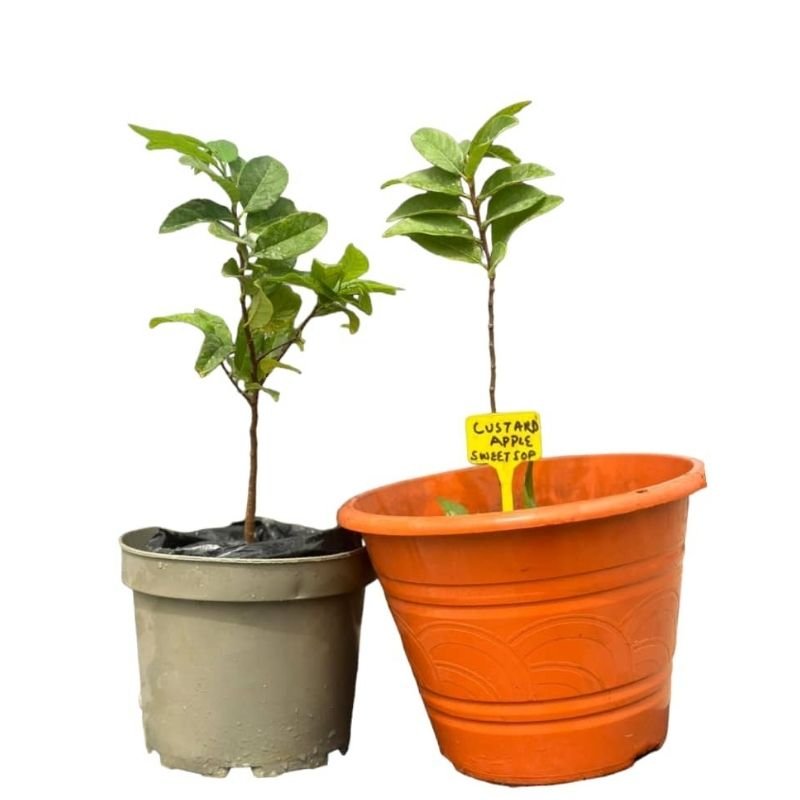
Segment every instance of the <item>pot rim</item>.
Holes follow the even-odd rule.
[[[375,492],[390,489],[398,490],[409,484],[451,473],[464,473],[474,470],[490,470],[490,466],[472,466],[404,480],[373,489],[353,497],[340,508],[337,517],[340,526],[359,533],[377,535],[446,535],[481,534],[539,527],[576,522],[628,513],[682,499],[706,486],[704,463],[692,457],[653,453],[604,453],[550,457],[542,460],[555,461],[580,458],[585,459],[601,459],[626,457],[667,459],[684,462],[686,469],[674,478],[626,492],[565,503],[504,512],[500,511],[484,512],[460,516],[427,515],[413,516],[391,515],[365,511],[358,507],[363,500]]]
[[[307,564],[319,562],[327,563],[352,557],[365,549],[363,542],[356,548],[340,553],[324,555],[277,558],[219,558],[212,556],[192,555],[161,553],[138,547],[125,541],[130,537],[137,537],[146,533],[151,535],[158,531],[158,527],[152,526],[126,532],[118,537],[118,543],[123,551],[133,556],[173,561],[230,564],[282,564],[286,565],[299,564]]]

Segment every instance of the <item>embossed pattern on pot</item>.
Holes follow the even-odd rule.
[[[616,771],[660,746],[666,736],[672,659],[675,643],[688,498],[679,495],[665,503],[641,507],[635,479],[617,470],[616,482],[633,495],[631,511],[597,518],[573,510],[567,523],[537,525],[536,513],[524,512],[532,524],[513,530],[494,530],[480,518],[501,519],[499,514],[472,514],[473,532],[455,536],[411,532],[407,535],[365,535],[369,553],[380,579],[441,748],[459,770],[490,781],[521,784],[558,782]],[[561,497],[567,504],[615,487],[609,478],[587,475],[588,481],[558,481],[556,490],[539,476],[537,485],[554,506]],[[478,470],[449,473],[455,487],[474,481],[486,494],[489,509],[495,501]],[[400,500],[394,511],[404,515],[413,510],[418,487],[412,487],[404,505]],[[562,463],[569,459],[554,459],[566,466],[565,474],[591,471],[591,465]],[[670,478],[662,462],[650,474]],[[688,468],[686,463],[671,465],[674,473]],[[551,477],[560,470],[550,462]]]

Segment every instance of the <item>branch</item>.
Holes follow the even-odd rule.
[[[225,363],[223,361],[221,365],[226,375],[233,385],[239,394],[249,402],[249,398],[247,394],[241,389],[238,383]]]
[[[308,315],[298,327],[292,337],[286,342],[271,349],[261,356],[260,360],[271,355],[272,353],[279,352],[279,355],[275,357],[275,361],[281,361],[283,357],[290,348],[301,340],[303,331],[307,325],[316,314],[319,308],[319,303],[317,303]]]

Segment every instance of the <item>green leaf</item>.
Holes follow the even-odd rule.
[[[422,234],[469,239],[473,239],[473,231],[468,223],[457,217],[444,214],[426,214],[402,219],[391,227],[384,233],[384,237],[399,235]]]
[[[365,254],[352,244],[348,244],[342,257],[338,263],[342,268],[342,281],[347,282],[356,280],[368,271],[369,266],[369,262]]]
[[[397,291],[403,291],[398,287],[374,281],[359,281],[358,284],[359,288],[363,288],[363,290],[372,293],[381,293],[391,295],[396,295]]]
[[[358,292],[346,295],[347,302],[356,307],[358,310],[367,315],[371,315],[373,311],[373,305],[369,293],[365,292]]]
[[[382,184],[381,189],[394,185],[402,184],[423,190],[457,196],[463,195],[463,188],[459,177],[437,167],[433,167],[417,171],[400,178],[389,180]]]
[[[289,215],[296,212],[296,207],[293,201],[285,197],[281,197],[269,208],[264,210],[252,212],[246,215],[246,225],[248,232],[259,233],[261,229],[271,222]]]
[[[236,379],[248,382],[252,380],[253,373],[249,350],[247,342],[247,333],[244,326],[240,323],[237,330],[237,335],[234,347],[233,362],[233,373]]]
[[[221,271],[223,276],[230,277],[238,277],[241,275],[239,265],[235,259],[231,258],[224,263]]]
[[[518,120],[512,116],[500,115],[492,118],[477,132],[470,145],[465,164],[465,173],[467,178],[472,179],[481,161],[487,153],[495,138],[505,130],[518,124]]]
[[[263,289],[257,284],[253,284],[252,288],[251,301],[248,311],[248,320],[247,324],[252,331],[260,331],[265,329],[272,319],[274,311],[272,303]]]
[[[519,213],[503,217],[492,224],[492,240],[495,248],[499,242],[507,243],[512,233],[523,224],[552,210],[563,202],[563,198],[555,195],[546,195],[539,203]]]
[[[233,202],[239,202],[239,190],[235,183],[231,180],[222,176],[207,165],[193,156],[184,155],[179,158],[179,162],[184,165],[188,166],[193,170],[195,174],[202,173],[206,175],[223,189]]]
[[[232,229],[219,222],[215,221],[210,223],[208,229],[210,233],[216,237],[226,241],[237,243],[246,244],[246,241],[242,238],[236,235]]]
[[[259,387],[262,391],[266,393],[276,402],[278,402],[281,393],[273,389],[261,386],[263,387]]]
[[[311,250],[323,239],[327,231],[327,220],[318,213],[296,212],[266,225],[261,231],[256,246],[256,256],[260,258],[275,259],[291,258]]]
[[[200,140],[190,136],[166,131],[146,128],[132,124],[129,124],[130,129],[147,139],[147,149],[152,150],[170,149],[184,155],[191,156],[204,163],[209,164],[213,163],[213,157],[207,145]]]
[[[351,334],[355,334],[359,330],[360,324],[360,319],[356,313],[342,306],[341,312],[345,314],[348,320],[344,325],[340,326],[348,329]]]
[[[466,159],[465,171],[468,178],[473,177],[481,161],[487,154],[497,136],[505,130],[516,125],[518,121],[515,116],[518,112],[530,104],[530,101],[521,101],[505,107],[494,114],[481,126],[471,141]]]
[[[541,202],[547,195],[535,187],[523,183],[519,183],[508,186],[494,194],[489,201],[485,222],[490,223],[500,218],[521,212]]]
[[[532,101],[528,100],[523,101],[519,101],[503,108],[498,111],[494,116],[511,115],[515,115],[525,108],[530,105]]]
[[[242,170],[246,164],[245,160],[240,157],[238,157],[229,163],[229,167],[232,176],[234,180],[238,182],[240,175]],[[237,191],[238,193],[238,186]]]
[[[472,263],[482,264],[482,252],[479,243],[473,239],[469,240],[452,237],[444,237],[421,234],[415,234],[408,237],[414,242],[425,249],[437,255],[455,260]]]
[[[274,369],[285,369],[301,375],[301,370],[291,365],[284,363],[273,358],[263,358],[259,363],[259,375],[262,380],[266,378]]]
[[[275,284],[262,287],[272,305],[273,313],[268,325],[264,326],[263,332],[270,336],[293,329],[296,317],[302,305],[302,298],[286,284]]]
[[[412,143],[416,150],[430,163],[450,173],[457,175],[463,174],[464,158],[458,144],[448,133],[432,128],[421,128],[414,133],[411,138]]]
[[[226,163],[234,162],[238,157],[238,149],[236,145],[229,141],[225,140],[215,140],[205,143],[215,157],[219,160]]]
[[[273,281],[285,275],[293,270],[297,262],[297,258],[283,259],[267,259],[261,258],[251,265],[253,272],[259,279],[263,279],[267,281]]]
[[[517,156],[507,147],[493,143],[488,149],[486,153],[486,157],[490,157],[502,160],[511,165],[515,165],[521,163],[521,159]]]
[[[533,508],[537,505],[535,497],[535,493],[533,479],[533,461],[528,461],[525,466],[525,473],[522,491],[522,502],[524,508]]]
[[[482,200],[508,186],[529,180],[553,175],[552,171],[537,164],[525,163],[501,168],[492,174],[484,184],[479,196]]]
[[[494,274],[497,267],[505,258],[507,253],[507,242],[499,240],[493,243],[493,245],[490,256],[489,269],[490,274]]]
[[[423,214],[436,213],[459,215],[464,215],[468,213],[466,207],[461,199],[452,195],[441,193],[426,192],[422,194],[412,196],[405,201],[387,218],[387,223],[402,218]]]
[[[468,509],[463,505],[457,502],[441,497],[437,497],[436,499],[439,506],[445,516],[455,516],[468,515],[469,513]]]
[[[261,156],[248,161],[242,169],[238,182],[241,198],[245,211],[249,212],[265,210],[271,207],[278,199],[288,183],[288,172],[282,163],[268,156]]]
[[[209,199],[193,199],[171,210],[160,227],[160,233],[173,232],[200,222],[223,221],[234,221],[234,217],[229,209]]]
[[[192,325],[202,331],[204,335],[204,340],[199,354],[195,364],[195,370],[202,376],[206,376],[223,362],[234,350],[231,333],[223,319],[200,309],[196,309],[192,312],[152,318],[149,326],[153,328],[163,323],[176,322],[181,322]]]

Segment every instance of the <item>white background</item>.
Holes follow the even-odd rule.
[[[163,769],[142,747],[131,597],[119,580],[118,534],[151,523],[187,529],[241,517],[246,475],[246,407],[219,373],[201,381],[192,370],[200,335],[190,328],[147,329],[149,316],[201,307],[234,318],[233,286],[218,276],[227,248],[199,228],[161,237],[156,229],[170,207],[213,190],[166,153],[148,153],[127,122],[236,141],[246,155],[273,154],[290,168],[290,197],[329,218],[330,235],[316,253],[330,262],[351,239],[369,254],[376,277],[405,287],[399,298],[377,298],[375,314],[353,338],[329,318],[309,329],[302,376],[286,375],[280,404],[264,403],[261,513],[326,526],[344,498],[381,483],[461,465],[463,416],[486,409],[485,276],[474,266],[439,260],[404,240],[381,238],[384,218],[406,193],[377,190],[381,181],[422,166],[407,137],[424,124],[467,138],[497,108],[525,97],[535,100],[503,142],[557,172],[542,187],[567,199],[561,208],[518,232],[498,278],[499,405],[542,412],[546,452],[667,451],[705,459],[710,487],[692,500],[669,738],[664,748],[623,773],[591,782],[518,793],[557,798],[657,798],[740,789],[780,798],[791,796],[797,745],[797,442],[799,134],[797,29],[792,2],[485,2],[321,3],[17,2],[5,10],[0,37],[2,69],[2,413],[3,771],[12,798],[47,792],[88,797],[307,797],[506,796],[506,790],[462,777],[439,754],[380,590],[368,589],[351,751],[325,768],[260,782],[242,770],[221,781]]]

